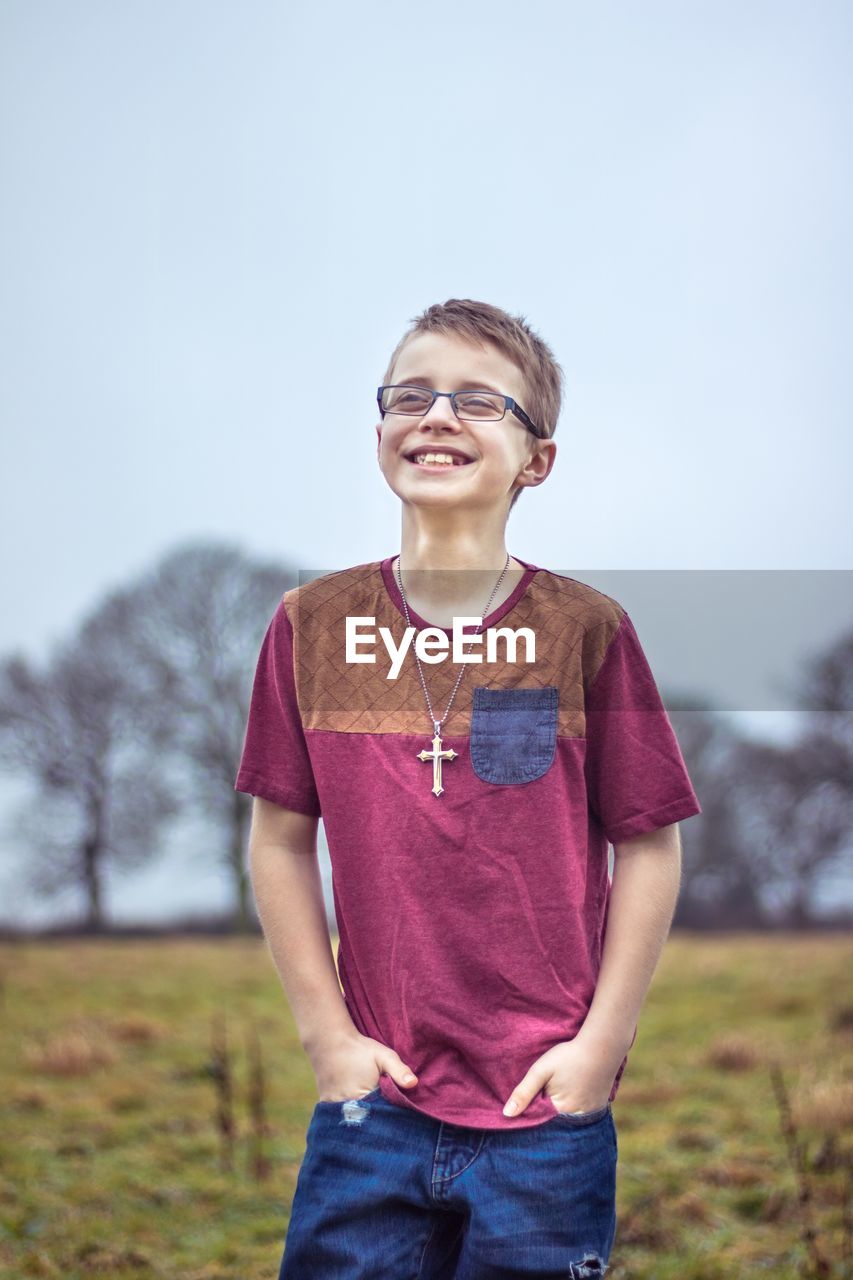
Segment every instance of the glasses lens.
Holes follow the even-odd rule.
[[[384,389],[382,395],[382,409],[387,412],[409,414],[422,414],[427,411],[432,401],[432,397],[429,392],[415,387],[399,386],[391,386]]]
[[[505,402],[502,396],[492,395],[484,392],[462,393],[456,396],[457,414],[464,419],[494,420],[503,418],[505,410]]]

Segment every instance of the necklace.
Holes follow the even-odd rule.
[[[431,751],[423,750],[416,755],[422,761],[433,761],[433,778],[432,793],[438,796],[443,793],[442,776],[442,762],[452,760],[459,754],[452,749],[442,750],[441,727],[447,717],[467,664],[462,664],[443,716],[440,720],[436,719],[424,678],[421,663],[416,651],[414,650],[415,661],[434,730]],[[480,631],[492,600],[506,573],[511,558],[508,552],[505,565],[492,591],[475,632],[475,638]],[[410,618],[400,570],[400,558],[398,557],[395,572],[404,608],[407,625],[412,626]],[[464,653],[470,653],[474,639]]]

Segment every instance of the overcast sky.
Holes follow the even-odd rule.
[[[308,569],[334,569],[387,555],[399,548],[399,504],[378,473],[374,450],[375,390],[399,334],[423,307],[452,296],[483,299],[524,315],[552,347],[567,376],[555,469],[544,486],[523,496],[509,522],[507,544],[513,555],[578,576],[613,570],[851,570],[851,388],[851,5],[842,2],[580,3],[289,4],[243,0],[3,0],[0,4],[0,202],[3,599],[0,645],[41,659],[99,597],[187,538],[224,539]],[[849,620],[847,597],[828,604],[829,632]],[[784,668],[787,650],[769,627],[769,658]],[[199,901],[198,872],[183,881],[186,903]]]

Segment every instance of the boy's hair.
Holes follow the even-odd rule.
[[[521,406],[539,430],[540,438],[551,438],[555,432],[561,409],[564,375],[549,346],[530,328],[523,315],[512,315],[493,305],[468,299],[448,299],[445,303],[432,305],[413,319],[410,326],[394,349],[382,380],[383,384],[392,383],[394,366],[406,342],[416,334],[430,332],[459,336],[477,344],[490,343],[513,362],[522,374],[525,398]],[[512,497],[510,511],[523,490],[521,486]]]

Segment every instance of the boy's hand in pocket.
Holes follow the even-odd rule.
[[[325,1042],[310,1055],[317,1082],[320,1101],[343,1101],[363,1096],[376,1088],[383,1073],[389,1076],[402,1088],[413,1088],[417,1083],[417,1077],[392,1048],[355,1030],[354,1033]]]
[[[514,1088],[503,1109],[504,1115],[520,1115],[538,1093],[544,1090],[546,1096],[551,1098],[557,1110],[582,1113],[599,1109],[607,1103],[617,1067],[597,1052],[593,1052],[585,1040],[577,1038],[555,1045],[533,1063],[526,1075]]]

